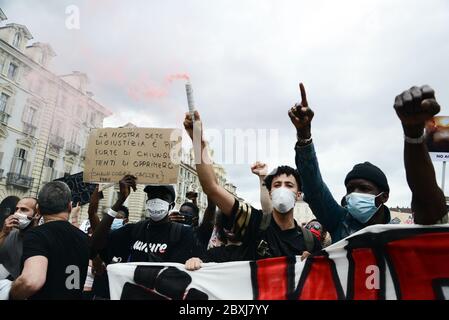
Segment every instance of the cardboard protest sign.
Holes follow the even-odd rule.
[[[103,183],[117,182],[124,176],[129,174],[137,177],[137,184],[176,184],[178,176],[181,153],[182,131],[178,129],[136,128],[104,128],[95,130],[90,134],[86,154],[84,177],[84,181]]]
[[[69,187],[71,191],[72,195],[72,202],[74,206],[79,202],[81,206],[90,202],[90,198],[95,189],[98,184],[86,183],[83,180],[83,172],[79,172],[79,173],[60,178],[53,181],[61,181],[66,183]]]

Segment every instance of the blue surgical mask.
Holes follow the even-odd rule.
[[[124,225],[124,220],[122,219],[115,218],[113,221],[113,222],[111,226],[111,231],[116,230],[120,228]]]
[[[363,224],[367,223],[374,215],[381,206],[377,207],[375,203],[375,199],[382,193],[376,196],[371,194],[359,193],[353,192],[345,197],[346,201],[346,207],[350,214],[358,221]]]

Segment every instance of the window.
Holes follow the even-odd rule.
[[[17,163],[15,173],[17,173],[21,175],[25,173],[26,161],[27,151],[24,149],[18,149],[17,158]]]
[[[0,112],[5,112],[8,103],[9,97],[9,96],[4,93],[2,93],[0,97]]]
[[[17,32],[14,37],[12,45],[17,48],[19,48],[21,40],[21,36],[19,32]]]
[[[91,115],[90,123],[93,125],[96,125],[96,113],[94,112],[92,112]]]
[[[71,142],[76,145],[77,144],[77,140],[78,132],[81,130],[77,129],[72,129],[71,137],[70,138],[70,142]]]
[[[56,120],[54,124],[54,126],[52,132],[55,136],[62,137],[60,132],[62,127],[62,122],[60,120]]]
[[[17,65],[13,64],[14,63],[10,63],[8,71],[8,78],[12,79],[10,80],[15,80],[16,75],[17,73],[17,69],[18,69]]]
[[[37,111],[37,110],[31,107],[27,107],[29,108],[26,108],[24,113],[23,120],[25,123],[30,124],[34,124],[35,118]]]
[[[35,92],[41,95],[42,95],[44,87],[44,83],[45,84],[43,80],[38,80],[36,83]]]
[[[47,182],[52,181],[57,178],[57,172],[55,169],[55,161],[54,159],[46,158],[45,165],[46,169],[45,167],[44,181]]]
[[[54,163],[56,162],[52,159],[47,159],[47,167],[52,168],[54,168]]]

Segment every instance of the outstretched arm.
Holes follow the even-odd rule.
[[[184,124],[186,130],[193,142],[193,146],[195,158],[196,168],[199,180],[204,192],[222,211],[225,215],[230,215],[235,201],[234,197],[226,190],[218,184],[211,160],[208,154],[205,141],[203,140],[202,129],[202,125],[199,113],[195,110],[195,121],[192,121],[192,116],[188,113],[186,113]]]
[[[272,213],[273,209],[268,189],[265,185],[264,180],[268,173],[268,168],[267,164],[261,162],[257,162],[251,166],[251,170],[253,174],[254,174],[259,177],[260,191],[260,199],[262,210],[264,214],[268,214]]]
[[[108,236],[114,217],[108,214],[104,216],[104,217],[96,228],[93,234],[92,239],[92,248],[95,252],[103,249],[107,246],[107,242]],[[120,190],[117,201],[116,202],[111,209],[115,212],[119,211],[119,209],[124,203],[131,192],[131,188],[136,192],[136,182],[137,178],[131,175],[127,175],[119,182]]]
[[[416,224],[435,224],[444,217],[447,213],[446,203],[443,191],[439,188],[436,180],[434,168],[424,141],[424,129],[426,121],[429,120],[440,111],[440,107],[435,98],[434,90],[428,86],[414,87],[406,91],[396,97],[394,107],[403,127],[405,137],[404,150],[404,159],[407,181],[412,193],[412,210],[414,213],[414,219]]]
[[[302,188],[304,195],[304,199],[309,205],[313,213],[324,227],[331,232],[337,228],[345,213],[345,209],[336,202],[322,178],[318,162],[312,141],[311,129],[311,125],[314,113],[308,105],[305,88],[300,82],[300,90],[302,100],[300,104],[296,104],[290,109],[289,114],[291,120],[297,131],[297,142],[295,148],[296,153],[295,162],[301,178]]]

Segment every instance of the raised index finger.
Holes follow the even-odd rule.
[[[306,94],[305,88],[303,84],[304,83],[300,83],[299,85],[301,94],[301,106],[306,107],[308,107],[308,104]]]

